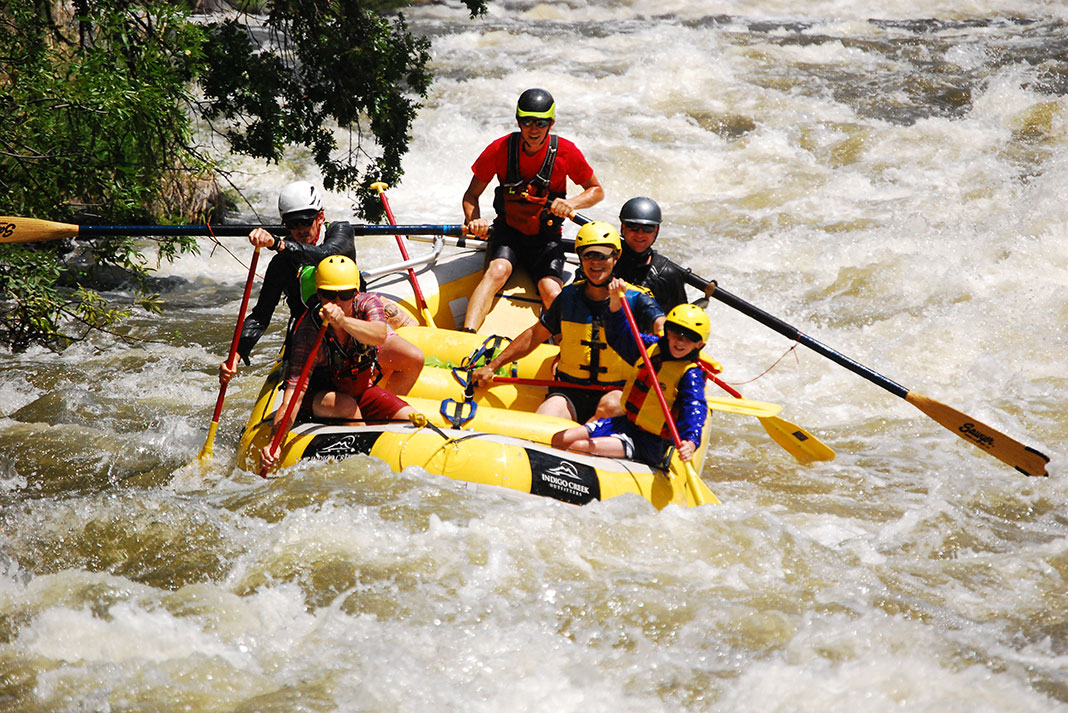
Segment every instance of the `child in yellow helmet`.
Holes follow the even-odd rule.
[[[551,439],[555,447],[614,457],[627,457],[659,468],[664,464],[671,442],[666,417],[651,385],[654,379],[660,384],[681,440],[679,455],[684,462],[690,460],[696,451],[708,411],[705,396],[705,376],[698,362],[701,349],[710,337],[710,320],[697,305],[681,304],[672,309],[666,318],[663,337],[647,334],[640,335],[656,370],[652,375],[642,361],[635,339],[621,311],[620,294],[626,283],[617,277],[608,285],[610,293],[609,318],[605,325],[609,345],[627,362],[639,365],[628,378],[623,390],[624,415],[601,419],[559,431]]]

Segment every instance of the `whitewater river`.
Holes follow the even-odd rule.
[[[466,492],[415,469],[397,474],[369,457],[298,467],[269,483],[230,467],[240,430],[282,336],[272,330],[230,388],[211,469],[186,469],[202,446],[217,393],[215,367],[228,350],[246,268],[221,250],[162,268],[163,317],[139,313],[123,328],[144,341],[131,344],[98,334],[58,355],[40,350],[0,357],[0,711],[312,711],[513,712],[1068,711],[1068,487],[1065,473],[1068,300],[1068,10],[1041,0],[724,0],[538,3],[509,0],[474,22],[458,4],[420,6],[408,15],[414,29],[431,37],[437,80],[416,123],[404,181],[389,192],[399,222],[457,223],[472,160],[487,142],[511,129],[514,100],[527,86],[547,87],[558,99],[558,131],[582,147],[608,194],[588,215],[611,220],[629,196],[650,195],[667,217],[658,248],[729,290],[891,379],[977,418],[1051,456],[1050,478],[1027,478],[965,442],[902,400],[713,300],[713,352],[746,396],[784,404],[783,415],[837,449],[837,460],[803,467],[769,439],[755,419],[716,414],[704,477],[724,506],[659,512],[631,497],[581,507]],[[236,182],[269,223],[279,187],[296,178],[318,179],[304,155],[276,167],[234,162]],[[392,238],[362,238],[357,247],[364,267],[396,260]],[[351,198],[332,193],[328,214],[348,218]],[[250,257],[247,241],[228,239],[238,258]]]

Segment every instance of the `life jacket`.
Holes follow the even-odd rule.
[[[327,369],[332,382],[341,390],[356,397],[373,384],[379,376],[378,353],[377,347],[361,343],[352,337],[347,348],[342,346],[329,329],[323,339],[326,350]]]
[[[622,401],[626,418],[644,431],[670,439],[670,430],[652,384],[653,375],[643,362],[639,369],[632,373],[623,389]],[[661,347],[662,342],[658,342],[647,351],[655,371],[655,377],[659,383],[674,420],[677,420],[674,404],[679,384],[686,373],[692,369],[700,369],[699,365],[691,359],[664,359],[664,353]]]
[[[326,377],[342,391],[356,397],[382,377],[378,362],[378,347],[360,342],[354,338],[350,338],[350,344],[346,349],[329,328],[324,334],[323,343],[326,366],[316,366],[314,371],[317,378]],[[321,322],[317,314],[317,308],[313,305],[297,321],[292,330],[295,333],[301,322],[307,317],[315,324],[321,326]]]
[[[519,172],[519,152],[521,148],[521,133],[513,131],[508,140],[508,162],[504,181],[495,189],[494,208],[497,215],[503,217],[506,224],[524,235],[552,237],[559,232],[559,219],[544,209],[556,199],[565,197],[565,193],[553,191],[549,189],[553,169],[558,149],[558,136],[549,135],[549,144],[542,166],[532,179],[524,181]]]
[[[581,280],[564,289],[556,298],[561,301],[561,322],[560,359],[556,371],[574,382],[622,385],[633,368],[608,345],[601,314],[593,314],[583,294],[585,280]],[[645,291],[627,283],[627,292],[630,297],[634,291]]]

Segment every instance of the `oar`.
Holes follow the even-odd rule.
[[[720,288],[716,283],[701,279],[685,269],[687,282],[701,290],[713,289],[711,296],[767,326],[780,334],[796,341],[911,404],[935,421],[965,440],[1026,475],[1033,476],[1048,476],[1044,466],[1050,461],[1048,456],[947,405],[914,392],[865,366],[839,353],[777,318]]]
[[[802,428],[775,415],[757,417],[761,424],[772,439],[803,464],[818,461],[833,460],[836,454],[830,447]],[[706,361],[700,361],[701,367],[706,372],[706,377],[736,399],[743,399],[741,393],[719,378],[711,366]]]
[[[646,349],[636,322],[625,295],[621,295],[621,304],[635,342],[646,368],[650,373],[650,381],[658,400],[667,426],[676,450],[681,449],[681,441],[672,415],[656,376],[656,372]],[[712,497],[706,499],[691,461],[682,461],[686,471],[686,483],[694,502],[698,505],[709,503],[720,504],[719,500],[706,486],[704,490]]]
[[[282,225],[225,225],[79,225],[29,218],[0,216],[0,243],[16,243],[62,239],[90,239],[102,237],[135,236],[246,236],[253,228],[261,227],[274,235],[287,236],[289,231]],[[466,228],[461,224],[430,224],[396,225],[352,224],[353,232],[358,235],[441,235],[462,236]]]
[[[414,293],[417,305],[422,315],[425,325],[433,328],[435,325],[414,269],[410,266],[407,271]],[[396,221],[385,192],[388,186],[384,181],[371,184],[370,188],[377,191],[390,224],[395,225]],[[399,250],[404,261],[409,261],[409,256],[403,240],[400,235],[396,233],[395,237]]]
[[[229,354],[226,363],[231,371],[236,367],[237,351],[252,287],[255,276],[255,271],[261,248],[256,246],[249,267],[249,271],[244,290]],[[227,388],[227,384],[221,384],[212,420],[209,429],[206,441],[198,457],[201,462],[212,457],[213,453],[213,444],[220,418]]]
[[[1048,476],[1045,467],[1050,459],[1044,453],[1025,445],[982,422],[947,405],[914,392],[823,344],[780,319],[747,302],[719,287],[715,281],[710,281],[693,274],[691,270],[674,265],[683,271],[685,282],[707,294],[712,289],[710,296],[752,318],[789,339],[796,341],[845,368],[913,405],[926,415],[961,438],[1028,476]],[[575,212],[570,218],[578,225],[585,224],[589,219]]]
[[[760,418],[772,418],[782,410],[782,406],[771,402],[756,401],[739,397],[727,399],[728,398],[706,397],[709,409]],[[607,392],[622,387],[600,384],[579,384],[557,380],[514,377],[495,376],[493,382],[498,383],[552,387],[556,386],[570,388]]]
[[[302,400],[308,381],[312,365],[326,333],[329,323],[324,319],[296,383],[293,394],[282,417],[279,427],[271,441],[268,451],[276,454],[282,441],[288,433],[295,408]],[[260,476],[265,479],[269,470],[261,465]]]

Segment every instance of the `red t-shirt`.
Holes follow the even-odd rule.
[[[556,157],[550,183],[550,191],[566,195],[566,179],[570,178],[573,183],[580,186],[587,182],[594,173],[581,151],[569,140],[559,137]],[[495,176],[501,183],[506,179],[508,160],[508,140],[510,135],[506,135],[491,143],[480,155],[471,167],[474,174],[478,179],[488,184]],[[519,171],[522,179],[528,181],[534,178],[544,162],[549,143],[547,138],[540,151],[531,157],[519,148]]]

